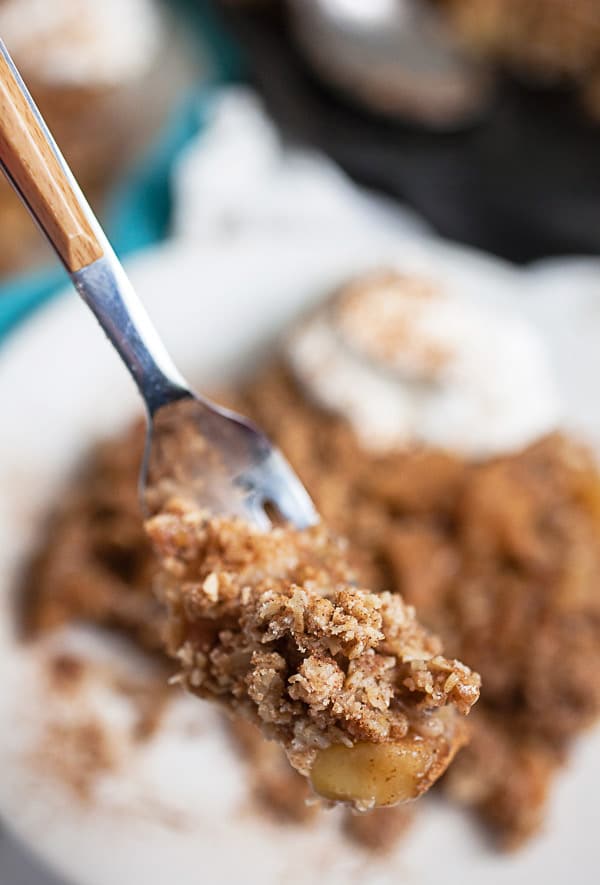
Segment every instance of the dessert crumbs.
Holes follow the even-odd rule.
[[[115,770],[118,766],[118,758],[111,733],[95,718],[84,718],[72,721],[49,721],[45,724],[41,735],[29,757],[33,770],[38,772],[41,776],[51,778],[67,789],[83,804],[89,804],[93,798],[95,788],[100,777]]]

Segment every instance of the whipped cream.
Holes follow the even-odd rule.
[[[64,85],[112,85],[134,77],[145,70],[155,56],[160,44],[162,27],[161,19],[154,0],[0,0],[0,33],[9,50],[26,75],[32,74],[49,83]]]
[[[518,449],[557,427],[560,416],[558,397],[545,353],[535,329],[507,305],[480,303],[423,278],[384,271],[352,282],[293,331],[287,343],[286,358],[300,384],[315,402],[349,420],[365,448],[380,453],[416,443],[431,444],[471,457],[485,457]]]

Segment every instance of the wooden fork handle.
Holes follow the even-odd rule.
[[[56,251],[69,272],[74,272],[85,268],[103,255],[103,250],[86,216],[85,210],[76,191],[71,184],[68,170],[4,46],[0,40],[0,162],[7,176]]]

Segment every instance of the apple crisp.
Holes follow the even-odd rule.
[[[570,440],[555,434],[512,456],[475,463],[427,447],[376,458],[364,451],[348,424],[307,401],[285,368],[274,364],[229,401],[259,420],[285,450],[331,527],[350,538],[350,560],[362,582],[376,589],[400,590],[407,601],[415,605],[422,621],[442,636],[448,650],[483,674],[482,697],[469,719],[470,743],[457,757],[442,785],[452,799],[475,810],[492,828],[502,846],[517,846],[542,824],[548,792],[573,738],[600,714],[600,596],[596,590],[600,576],[600,480],[593,457]],[[139,517],[136,476],[144,437],[141,423],[123,435],[96,447],[53,513],[22,587],[24,622],[31,637],[74,619],[124,631],[152,653],[161,647],[166,613],[150,589],[156,566]],[[286,782],[291,817],[303,819],[305,794],[297,788],[298,775],[282,766],[274,746],[258,763],[256,752],[247,754],[252,765],[263,765],[263,784],[276,769],[280,784]]]
[[[350,539],[350,560],[362,582],[376,589],[400,590],[407,601],[415,605],[423,622],[443,636],[447,649],[483,674],[482,696],[468,721],[471,742],[457,756],[442,784],[447,794],[485,819],[504,847],[519,845],[540,827],[553,777],[563,763],[572,740],[600,714],[600,544],[600,480],[593,456],[571,441],[555,434],[512,456],[473,464],[429,447],[378,457],[365,453],[348,424],[308,402],[282,365],[272,366],[229,401],[261,421],[286,452],[330,525]],[[137,469],[144,442],[141,422],[126,433],[95,448],[55,509],[21,588],[24,623],[31,637],[69,621],[91,622],[124,632],[152,653],[161,647],[166,613],[150,590],[156,566],[140,520],[137,496]],[[283,766],[274,743],[268,753],[243,750],[253,768],[262,766],[261,783],[277,775],[279,796],[285,782],[289,819],[304,820],[306,792],[298,789],[299,775]],[[274,802],[272,790],[260,803]],[[479,630],[487,640],[474,643]]]
[[[372,592],[356,587],[341,542],[333,538],[323,526],[301,531],[281,526],[264,533],[239,519],[213,517],[175,499],[145,525],[163,566],[159,589],[168,609],[167,647],[180,663],[180,680],[195,694],[218,702],[258,723],[266,736],[282,744],[293,767],[309,778],[316,792],[330,801],[346,801],[361,809],[407,801],[426,791],[445,769],[467,736],[458,714],[466,715],[479,696],[480,677],[459,662],[443,657],[440,641],[417,623],[414,611],[396,594]]]

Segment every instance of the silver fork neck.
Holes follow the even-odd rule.
[[[150,416],[163,405],[190,395],[189,387],[175,366],[157,333],[125,272],[107,242],[104,256],[82,270],[70,274],[72,281],[81,297],[92,311],[129,371],[144,400]]]

